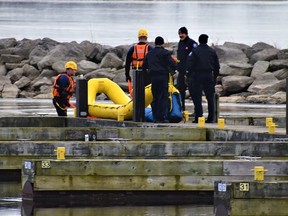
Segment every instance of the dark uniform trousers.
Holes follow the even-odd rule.
[[[151,91],[152,89],[153,100],[152,105],[151,103],[153,116],[155,121],[162,121],[167,119],[168,115],[169,107],[169,102],[168,104],[169,99],[168,86],[169,77],[168,74],[160,74],[158,75],[154,75],[150,76],[152,84]]]
[[[186,91],[187,87],[185,79],[186,71],[186,69],[177,71],[179,72],[177,79],[177,89],[179,90],[181,97],[181,99],[182,109],[185,110],[185,103]]]
[[[208,116],[207,120],[209,121],[213,121],[214,115],[214,100],[215,86],[213,74],[212,72],[197,72],[189,75],[189,83],[188,88],[195,107],[194,106],[195,116],[195,120],[198,121],[198,117],[202,117],[203,116],[202,97],[202,91],[204,91],[207,100],[208,106]]]

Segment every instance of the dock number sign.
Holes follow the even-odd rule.
[[[249,183],[240,183],[239,186],[239,190],[242,191],[249,191]]]
[[[218,191],[221,192],[226,192],[227,189],[226,184],[227,183],[218,183]]]

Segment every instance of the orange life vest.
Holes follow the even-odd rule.
[[[60,87],[59,84],[59,80],[61,76],[66,76],[68,78],[69,82],[68,86],[64,89],[65,93],[67,94],[67,98],[69,99],[75,91],[75,83],[72,77],[68,76],[66,73],[62,73],[58,75],[55,79],[52,90],[52,94],[53,98],[58,96],[59,97],[60,95],[58,91],[59,87]]]
[[[145,57],[148,52],[148,46],[150,45],[146,44],[140,44],[142,45],[137,44],[135,45],[134,46],[134,51],[132,55],[132,64],[133,68],[137,68],[137,69],[142,67],[143,63],[143,61]]]

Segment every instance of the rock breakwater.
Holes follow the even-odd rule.
[[[79,74],[83,74],[86,79],[95,78],[109,78],[115,82],[126,91],[128,90],[124,71],[125,58],[130,45],[124,45],[115,47],[84,41],[80,43],[74,42],[69,42],[61,43],[49,38],[37,39],[35,40],[25,39],[18,41],[14,38],[5,38],[0,40],[0,79],[2,80],[0,84],[0,97],[5,98],[51,98],[51,89],[55,78],[59,73],[63,72],[64,64],[69,60],[77,61]],[[288,49],[278,49],[266,43],[259,42],[251,46],[239,43],[226,42],[222,45],[215,45],[213,46],[218,54],[221,66],[220,75],[217,80],[216,90],[220,96],[221,102],[261,103],[280,104],[286,102],[286,79],[288,76]],[[175,55],[177,51],[177,42],[165,44],[166,48],[170,50]]]

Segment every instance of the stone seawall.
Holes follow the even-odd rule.
[[[37,39],[35,40],[25,39],[18,41],[14,38],[5,38],[0,40],[0,77],[2,81],[0,84],[0,97],[5,98],[51,98],[51,87],[56,76],[63,71],[65,61],[72,60],[78,63],[79,74],[83,74],[86,79],[95,78],[108,78],[119,84],[126,91],[128,90],[125,78],[125,72],[124,68],[126,55],[130,45],[123,45],[115,47],[84,41],[80,43],[74,42],[67,42],[61,43],[49,38]],[[219,57],[221,65],[220,75],[217,79],[216,90],[220,96],[220,101],[224,102],[259,103],[271,103],[275,104],[285,103],[286,98],[285,88],[288,75],[288,49],[278,49],[266,43],[259,42],[251,46],[238,43],[226,42],[222,45],[213,45]],[[170,50],[176,57],[177,47],[177,42],[165,44],[165,47]]]

